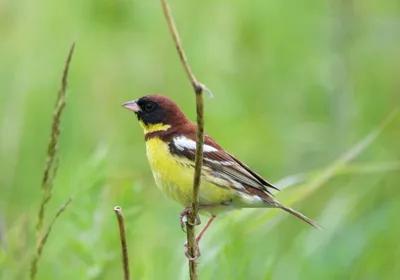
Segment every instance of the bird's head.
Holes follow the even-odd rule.
[[[124,103],[122,106],[127,109],[134,112],[136,115],[140,124],[144,130],[145,134],[158,131],[163,131],[167,130],[171,127],[175,127],[189,122],[185,115],[177,105],[173,101],[166,97],[159,95],[148,95],[138,99]]]

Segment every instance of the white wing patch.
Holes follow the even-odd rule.
[[[212,164],[214,164],[226,166],[230,166],[234,165],[234,162],[232,161],[223,161],[213,160],[206,157],[206,154],[204,157],[204,160]]]
[[[194,141],[184,136],[180,136],[173,139],[175,145],[178,150],[182,151],[185,149],[187,149],[195,151],[196,149],[196,141]],[[203,145],[203,151],[206,152],[216,152],[219,151],[215,148],[209,145]]]

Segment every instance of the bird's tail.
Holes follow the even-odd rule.
[[[293,215],[312,226],[320,230],[322,230],[322,226],[321,228],[316,222],[302,214],[289,207],[287,207],[281,204],[281,203],[274,199],[268,194],[260,190],[258,190],[256,194],[258,196],[265,202],[267,203],[268,207],[274,207],[279,208]],[[252,189],[253,193],[257,189]]]
[[[279,203],[278,207],[287,212],[295,216],[303,221],[316,228],[320,230],[322,230],[322,226],[321,228],[316,222],[302,214],[298,212],[293,209],[280,204]]]

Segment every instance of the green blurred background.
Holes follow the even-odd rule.
[[[278,210],[243,210],[219,217],[201,243],[200,279],[396,279],[400,272],[400,202],[400,117],[395,117],[376,139],[357,147],[353,146],[379,126],[400,103],[400,5],[398,0],[298,1],[241,1],[223,0],[186,1],[170,0],[171,5],[188,58],[197,77],[211,89],[216,97],[211,100],[205,96],[206,129],[222,146],[274,183],[293,174],[305,174],[305,180],[277,194],[277,198],[318,221],[326,229],[320,232]],[[34,251],[36,218],[41,196],[41,181],[50,129],[53,107],[68,49],[73,40],[78,41],[71,65],[67,106],[63,118],[60,151],[61,164],[47,215],[48,222],[60,205],[72,194],[74,201],[56,223],[39,264],[38,279],[122,279],[118,229],[113,207],[120,204],[126,215],[132,279],[188,279],[187,263],[183,254],[185,236],[180,229],[178,219],[179,205],[164,198],[155,186],[147,162],[142,132],[133,114],[121,108],[120,103],[151,93],[162,93],[175,100],[191,119],[195,119],[194,96],[179,60],[158,1],[98,0],[94,1],[4,0],[0,2],[0,211],[0,279],[27,279],[29,272],[29,262]],[[301,177],[294,176],[277,185],[292,184]],[[335,163],[343,155],[352,156],[352,161]]]

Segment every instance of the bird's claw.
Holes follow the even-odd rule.
[[[192,208],[188,207],[181,212],[180,213],[180,224],[183,231],[185,231],[185,224],[187,223],[192,226],[196,226],[201,224],[201,221],[199,215],[196,216],[196,218],[195,223],[191,223],[188,219],[188,215],[191,213],[191,209]]]
[[[180,218],[180,225],[183,231],[185,232],[185,224],[187,221],[187,215],[182,215],[181,213]]]
[[[191,261],[195,261],[201,256],[200,247],[199,249],[197,238],[196,240],[196,245],[195,256],[191,256],[189,253],[188,246],[187,242],[184,243],[185,251],[185,256]]]

